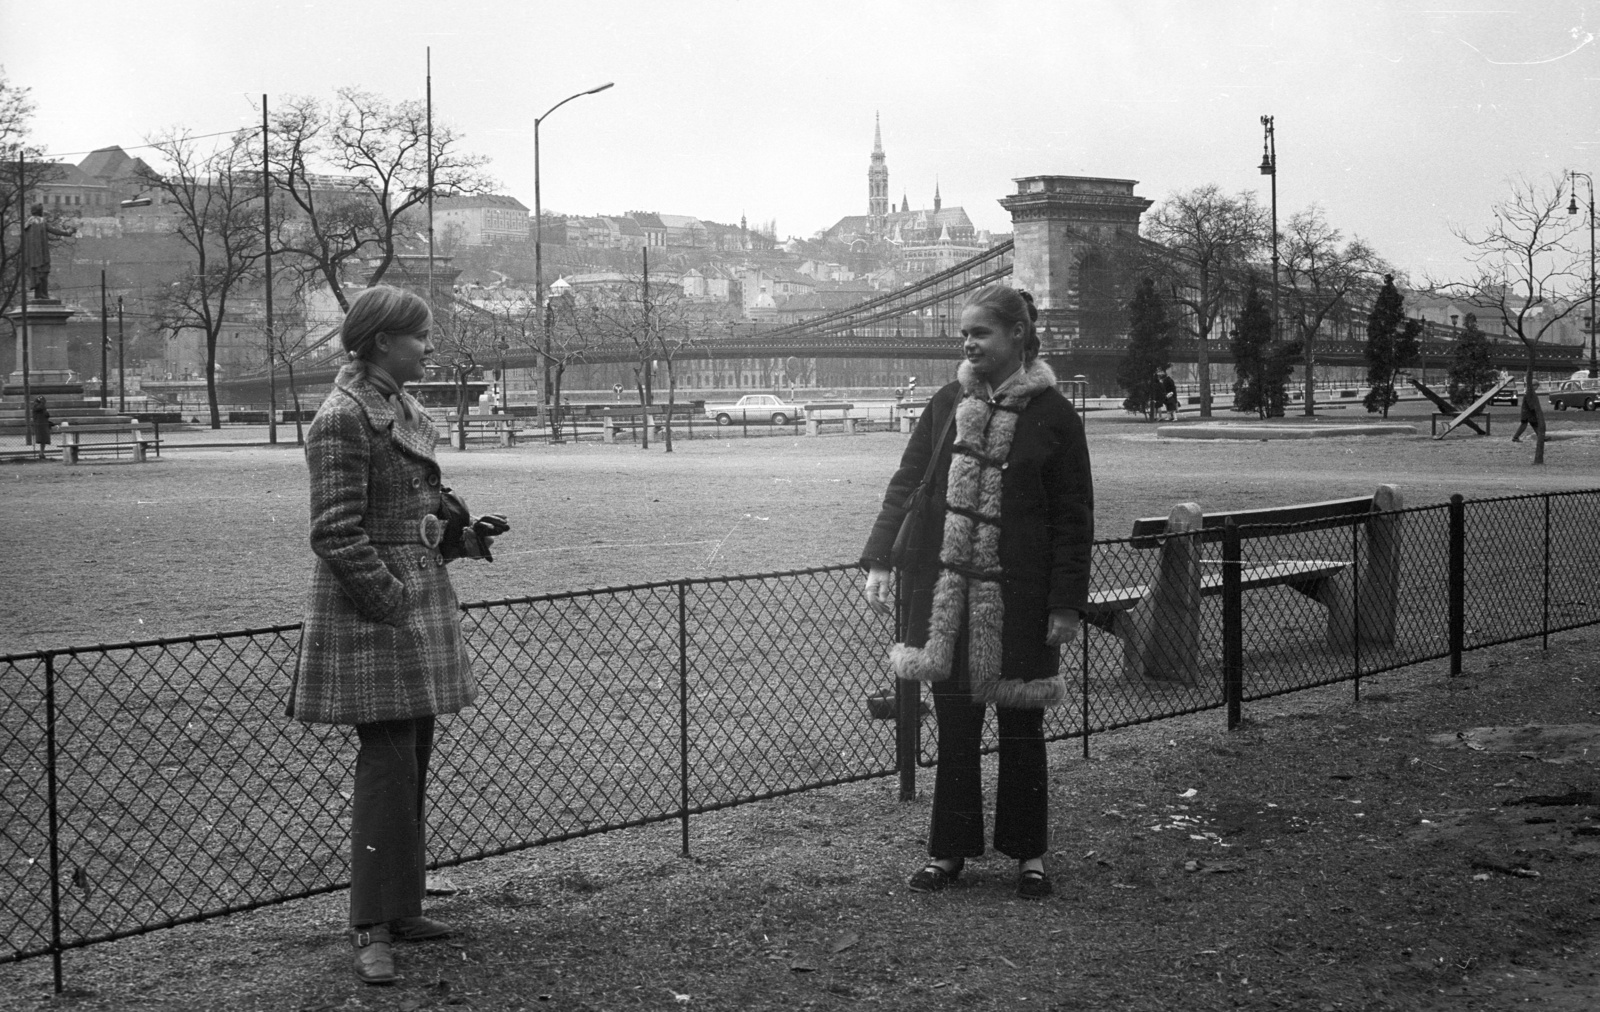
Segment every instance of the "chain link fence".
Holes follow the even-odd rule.
[[[853,565],[772,574],[701,579],[466,604],[463,621],[482,689],[479,705],[446,722],[432,769],[431,863],[443,867],[550,842],[655,822],[678,821],[686,854],[694,814],[818,787],[897,774],[905,797],[935,753],[933,717],[914,682],[894,686],[885,662],[893,624],[865,609]],[[52,955],[59,988],[62,952],[90,944],[348,887],[349,783],[356,745],[350,729],[303,725],[282,716],[300,629],[296,624],[236,632],[0,656],[0,963]],[[1064,657],[1073,698],[1045,721],[1051,739],[1088,738],[1106,730],[1220,707],[1236,723],[1244,702],[1340,681],[1447,656],[1458,672],[1463,651],[1597,623],[1600,490],[1453,503],[1300,525],[1261,525],[1096,543],[1093,591],[1105,603]]]

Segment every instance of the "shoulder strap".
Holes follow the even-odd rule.
[[[953,406],[940,429],[939,434],[933,443],[931,455],[922,482],[925,486],[932,481],[942,449],[943,444],[952,426],[959,403],[959,398],[957,404]]]

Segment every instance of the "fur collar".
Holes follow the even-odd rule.
[[[1046,389],[1056,385],[1057,380],[1052,368],[1037,356],[1032,363],[1026,366],[1017,381],[1004,392],[1003,398],[1020,398],[1026,401]],[[977,373],[970,362],[963,361],[959,367],[957,377],[964,395],[973,395],[985,382]]]

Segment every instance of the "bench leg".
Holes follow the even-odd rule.
[[[1201,586],[1200,546],[1198,538],[1180,536],[1202,529],[1202,512],[1197,503],[1183,503],[1173,508],[1166,525],[1167,537],[1160,550],[1157,572],[1143,600],[1115,618],[1114,629],[1124,644],[1124,675],[1192,685],[1197,683],[1201,665]]]
[[[845,435],[852,435],[855,431],[855,419],[851,418],[845,418],[843,421],[843,427]]]
[[[901,433],[909,435],[912,430],[912,424],[911,419],[907,416],[901,414],[899,428]]]
[[[79,446],[75,443],[63,443],[61,449],[61,462],[65,465],[75,465],[79,462],[78,457]]]
[[[818,435],[818,422],[814,419],[808,418],[806,421],[806,435],[809,437],[814,437]]]
[[[1348,569],[1325,581],[1317,597],[1328,609],[1327,643],[1331,650],[1346,652],[1354,649],[1357,615],[1359,619],[1360,642],[1364,645],[1391,646],[1396,641],[1401,559],[1402,516],[1375,517],[1367,522],[1359,574]],[[1394,512],[1404,509],[1401,494],[1394,485],[1379,486],[1374,499],[1374,513]]]
[[[614,444],[616,440],[617,428],[611,420],[607,420],[602,423],[602,436],[604,444]]]

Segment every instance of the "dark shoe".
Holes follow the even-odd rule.
[[[404,942],[415,942],[443,938],[451,934],[451,926],[421,915],[393,920],[389,923],[388,927],[395,941]]]
[[[367,984],[380,985],[393,983],[396,978],[391,946],[392,936],[388,926],[379,924],[361,928],[351,928],[348,934],[354,949],[354,966],[357,977]]]
[[[908,881],[908,887],[912,892],[927,893],[942,891],[957,881],[964,867],[964,858],[948,871],[939,864],[931,862],[913,874]]]
[[[1016,891],[1019,897],[1029,899],[1042,899],[1053,895],[1053,886],[1049,876],[1041,869],[1028,869],[1021,872],[1018,879]]]

